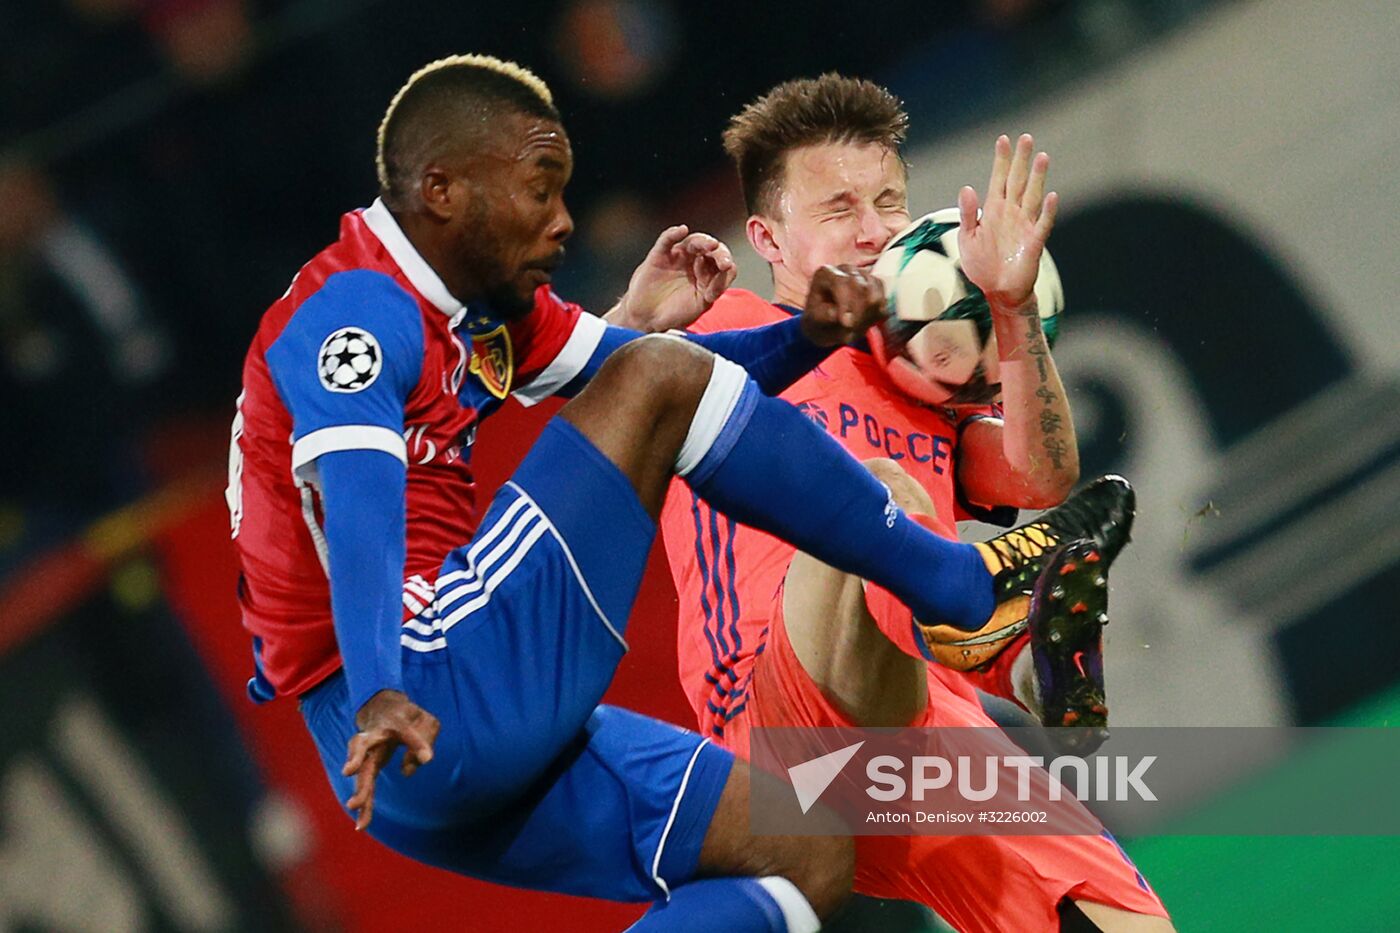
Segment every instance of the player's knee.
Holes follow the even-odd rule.
[[[803,839],[803,856],[801,863],[782,873],[803,893],[819,918],[829,919],[850,897],[854,879],[855,856],[853,839],[848,836],[814,836]]]
[[[701,854],[700,874],[710,876],[781,877],[792,884],[821,919],[831,916],[849,897],[854,877],[854,842],[842,831],[846,828],[834,814],[819,805],[813,811],[831,835],[795,836],[754,836],[748,831],[752,781],[767,785],[768,795],[785,792],[776,777],[762,773],[754,773],[747,763],[741,760],[735,762],[709,827]]]
[[[622,391],[650,400],[660,407],[676,407],[692,411],[707,386],[713,366],[713,355],[706,350],[686,340],[673,336],[657,334],[645,336],[625,345],[610,356],[595,379],[595,383],[602,380]]]
[[[889,488],[897,506],[907,513],[932,514],[934,510],[933,503],[926,490],[905,470],[894,460],[887,458],[871,458],[863,461],[863,465],[878,479]]]
[[[898,481],[900,477],[907,475],[893,459],[881,457],[862,460],[863,466],[877,478],[888,485]]]

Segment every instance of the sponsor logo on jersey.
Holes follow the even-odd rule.
[[[834,433],[844,440],[852,434],[858,438],[863,437],[873,452],[895,461],[910,461],[902,465],[911,470],[910,463],[929,464],[935,475],[942,475],[950,462],[955,443],[953,437],[916,431],[906,433],[891,425],[886,425],[873,415],[862,411],[847,402],[840,402],[837,408],[837,424]]]
[[[318,376],[324,388],[336,393],[352,393],[364,390],[375,382],[382,369],[383,355],[379,342],[368,330],[352,326],[338,329],[329,335],[321,345],[318,355]]]
[[[496,399],[503,399],[510,393],[513,376],[513,351],[509,333],[504,324],[486,333],[472,335],[472,351],[469,370]]]
[[[426,435],[432,425],[426,423],[415,425],[411,425],[404,431],[404,435],[409,457],[412,461],[420,465],[424,465],[432,461],[437,455],[439,451],[437,443]]]
[[[885,521],[887,528],[893,528],[900,514],[900,510],[895,502],[893,492],[886,485],[887,500],[885,504],[883,512]]]
[[[829,429],[829,417],[824,409],[815,402],[806,401],[797,405],[797,409],[825,431]]]
[[[433,426],[429,423],[422,423],[408,426],[403,433],[410,462],[420,465],[426,465],[437,459],[449,465],[456,462],[462,458],[464,451],[469,451],[476,441],[478,425],[474,423],[459,433],[455,443],[444,447],[428,435]]]

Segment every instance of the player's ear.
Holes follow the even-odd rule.
[[[756,214],[750,216],[746,224],[746,235],[753,250],[770,265],[780,262],[782,258],[782,249],[777,238],[774,222],[768,218]]]
[[[448,221],[463,208],[460,199],[471,196],[471,192],[463,185],[454,183],[453,176],[445,168],[431,163],[424,170],[420,177],[419,190],[424,206],[428,212],[442,221]]]

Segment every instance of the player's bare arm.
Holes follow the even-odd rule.
[[[1058,194],[1045,192],[1050,157],[1043,152],[1033,155],[1034,141],[1024,133],[1013,148],[1008,136],[999,136],[984,204],[970,185],[959,192],[960,225],[959,242],[963,272],[986,294],[997,339],[1005,420],[977,422],[968,427],[961,442],[959,476],[966,494],[973,502],[1043,508],[1059,504],[1074,486],[1079,476],[1078,448],[1068,400],[1043,332],[1033,290],[1041,257],[1058,209]]]
[[[603,317],[608,323],[650,333],[686,327],[707,310],[734,280],[737,271],[731,252],[724,243],[706,233],[692,232],[684,225],[675,225],[663,231],[644,260],[633,273],[626,293]]]

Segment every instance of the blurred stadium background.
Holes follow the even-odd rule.
[[[833,69],[881,80],[909,103],[914,213],[949,205],[961,183],[982,184],[993,134],[1030,130],[1055,159],[1051,177],[1066,205],[1051,243],[1066,282],[1070,314],[1057,356],[1072,386],[1088,474],[1118,469],[1140,487],[1137,542],[1121,561],[1108,651],[1110,697],[1117,724],[1393,725],[1400,704],[1400,315],[1396,315],[1395,155],[1400,145],[1400,6],[1363,0],[984,0],[781,4],[600,1],[494,4],[368,0],[9,0],[0,7],[0,696],[0,930],[606,930],[624,927],[639,909],[501,890],[414,866],[355,835],[336,811],[292,703],[256,709],[242,697],[249,657],[233,599],[234,571],[220,489],[240,362],[259,315],[304,260],[334,236],[338,214],[373,199],[373,133],[388,97],[418,64],[452,51],[486,51],[527,62],[555,87],[579,160],[570,200],[580,227],[558,289],[599,309],[609,305],[659,229],[676,221],[727,234],[750,287],[767,287],[738,230],[742,207],[717,139],[727,115],[777,80]],[[1145,834],[1126,843],[1185,930],[1400,929],[1400,844],[1393,838],[1215,838]],[[690,725],[674,673],[674,595],[659,563],[632,622],[633,647],[609,699]],[[488,489],[505,476],[547,413],[517,411],[488,425],[476,454]],[[1255,787],[1304,768],[1305,754],[1250,774],[1201,765],[1200,809],[1242,805]],[[930,929],[895,906],[873,905],[864,929]]]

